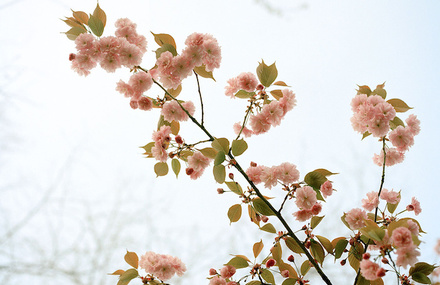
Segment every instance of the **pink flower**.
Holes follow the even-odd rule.
[[[297,189],[295,193],[296,200],[295,202],[298,207],[298,208],[303,209],[310,210],[317,201],[316,193],[311,186],[304,186],[302,187]]]
[[[277,185],[278,181],[278,168],[273,166],[274,167],[264,167],[260,176],[261,181],[264,182],[266,188],[267,188],[271,189],[272,187]]]
[[[227,81],[228,85],[226,86],[225,87],[225,95],[226,95],[232,98],[235,98],[235,93],[239,90],[238,81],[236,77],[234,78],[232,78]]]
[[[265,265],[268,269],[269,268],[275,265],[276,263],[276,261],[272,258],[271,258],[267,260]]]
[[[365,94],[359,94],[354,97],[351,102],[352,111],[356,113],[361,105],[364,105],[367,101],[368,96]]]
[[[108,53],[104,55],[103,58],[100,63],[101,68],[111,73],[117,71],[115,70],[119,68],[123,65],[121,65],[121,60],[119,54],[115,53]]]
[[[384,188],[385,189],[382,189],[380,196],[380,198],[384,200],[388,203],[392,204],[396,204],[400,202],[401,197],[399,192],[396,192],[392,190],[390,192],[389,190]]]
[[[182,108],[177,101],[173,100],[171,101],[167,101],[163,106],[161,113],[166,121],[171,122],[174,120],[177,121],[184,121],[188,120],[188,116]],[[184,108],[192,115],[194,114],[195,110],[194,104],[190,101],[182,103],[181,103]]]
[[[129,68],[131,68],[135,66],[140,65],[142,60],[142,53],[140,49],[135,45],[130,43],[127,41],[122,41],[121,47],[120,48],[119,53],[121,64]]]
[[[249,72],[244,72],[246,73],[242,73],[236,77],[236,84],[238,88],[248,92],[254,92],[258,84],[258,81],[256,77],[253,73]]]
[[[407,127],[405,127],[410,131],[413,136],[418,135],[420,131],[420,122],[415,115],[411,114],[405,121],[407,123]]]
[[[208,39],[210,40],[205,40],[205,41],[202,46],[203,53],[202,54],[202,61],[205,66],[206,71],[212,71],[216,68],[219,68],[222,57],[221,56],[221,49],[216,39]]]
[[[146,272],[151,274],[163,281],[165,281],[171,278],[176,274],[182,276],[186,269],[185,265],[179,258],[168,255],[158,254],[150,251],[142,255],[139,261],[139,266],[145,270]]]
[[[380,266],[376,263],[375,263],[368,259],[363,259],[360,263],[360,270],[363,277],[368,280],[375,280],[379,277],[377,277],[377,273],[380,268]]]
[[[393,230],[391,238],[394,245],[394,246],[398,248],[411,246],[413,244],[411,231],[408,228],[404,227],[399,227]]]
[[[178,55],[173,58],[172,62],[174,69],[173,71],[175,75],[181,77],[179,78],[183,79],[191,75],[192,71],[195,66],[192,62],[191,57],[185,54],[181,54],[183,55]]]
[[[407,220],[408,228],[413,235],[417,236],[419,233],[419,227],[417,223],[412,220]]]
[[[409,128],[405,128],[402,126],[398,126],[397,128],[390,132],[389,137],[389,139],[393,145],[397,148],[397,150],[402,152],[408,150],[408,148],[414,144],[414,137],[410,129]]]
[[[131,76],[128,83],[130,86],[134,96],[137,99],[145,92],[150,89],[153,83],[151,75],[145,72],[141,71],[131,75]]]
[[[415,215],[416,215],[420,214],[422,210],[419,201],[414,197],[412,197],[411,204],[410,204],[405,208],[409,211],[414,211]]]
[[[189,174],[191,179],[196,179],[200,177],[203,173],[204,169],[210,164],[211,160],[210,158],[204,156],[201,152],[197,151],[192,154],[194,155],[188,157],[188,168],[193,169],[192,173]]]
[[[261,176],[265,168],[268,168],[264,166],[254,166],[256,167],[250,166],[246,171],[247,176],[251,179],[254,184],[258,184],[262,182]]]
[[[221,277],[226,279],[232,277],[236,272],[236,268],[230,265],[225,265],[220,271],[220,273]]]
[[[280,106],[279,102],[277,101],[273,101],[268,104],[264,105],[260,114],[265,117],[267,122],[273,126],[279,126],[284,115],[283,110]]]
[[[296,99],[295,95],[292,90],[286,89],[282,89],[283,97],[279,100],[279,104],[280,106],[283,110],[283,116],[289,111],[293,109],[296,105]]]
[[[362,206],[365,210],[370,211],[371,211],[376,208],[379,204],[378,192],[373,191],[368,193],[367,192],[367,197],[366,199],[362,199]]]
[[[250,118],[250,125],[254,134],[258,135],[266,132],[270,129],[271,125],[268,121],[266,117],[261,113],[256,114],[258,115],[251,115]]]
[[[293,215],[298,221],[303,222],[309,220],[313,215],[312,211],[310,210],[302,209],[304,210],[300,210],[293,213]]]
[[[124,94],[125,97],[132,97],[134,92],[134,91],[131,85],[124,82],[125,81],[119,80],[121,81],[117,82],[116,91],[121,92],[119,93]]]
[[[405,268],[409,265],[412,266],[417,262],[417,257],[420,256],[420,252],[416,249],[416,245],[411,245],[406,247],[402,247],[398,248],[396,252],[397,256],[396,264],[397,266],[401,266]]]
[[[290,276],[289,270],[285,269],[287,270],[283,270],[281,273],[282,277],[287,278]]]
[[[333,191],[332,183],[328,180],[327,179],[320,187],[320,191],[324,198],[328,198],[327,197],[332,195]]]
[[[439,240],[438,238],[437,243],[434,249],[437,254],[440,255],[440,238]]]
[[[287,162],[285,162],[278,166],[277,167],[278,178],[282,183],[286,184],[290,184],[299,180],[300,174],[295,165]]]
[[[386,152],[386,163],[385,161],[386,166],[391,166],[400,163],[404,160],[404,154],[394,148],[389,148]],[[380,155],[375,154],[373,158],[373,162],[377,165],[379,166],[383,166],[384,157],[383,153],[383,149],[380,154]]]
[[[361,228],[365,226],[365,222],[364,222],[368,217],[366,212],[365,211],[358,208],[355,208],[346,213],[345,219],[349,226],[352,230],[356,230]]]
[[[213,268],[212,267],[209,271],[209,275],[216,275],[217,273],[217,271]]]
[[[138,106],[140,110],[145,110],[145,111],[153,109],[152,108],[153,104],[152,100],[148,97],[145,97],[143,96],[139,98],[138,102]]]
[[[239,123],[235,123],[233,126],[234,131],[237,136],[240,132],[241,129],[241,133],[244,137],[248,137],[252,136],[253,133],[252,130],[248,129],[247,127],[243,127],[243,130],[242,127],[241,122]]]
[[[97,62],[90,55],[86,54],[78,53],[72,61],[72,69],[80,75],[82,75],[86,76],[90,74],[90,70],[97,66]]]
[[[209,285],[227,285],[226,280],[221,277],[217,276],[214,277],[210,280]]]

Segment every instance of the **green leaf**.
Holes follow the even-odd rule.
[[[326,169],[320,168],[319,169],[315,169],[314,172],[317,172],[321,174],[326,177],[329,176],[338,174],[340,173],[334,173]]]
[[[292,237],[286,237],[285,239],[285,243],[286,245],[292,252],[300,254],[304,253],[300,246],[298,245]]]
[[[152,32],[151,33],[153,34],[155,42],[160,46],[163,46],[164,44],[168,44],[173,46],[176,50],[176,44],[174,39],[171,35],[162,33],[160,34],[156,34]]]
[[[272,254],[273,259],[277,261],[277,263],[280,263],[282,258],[282,250],[281,245],[278,241],[270,250]]]
[[[275,284],[275,280],[273,274],[267,269],[263,269],[261,273],[261,277],[267,282],[271,284]]]
[[[270,233],[276,233],[276,229],[275,228],[271,223],[268,223],[263,226],[259,229]]]
[[[180,161],[178,159],[174,158],[175,159],[172,159],[171,163],[172,169],[176,176],[177,179],[179,172],[180,174],[181,166]]]
[[[225,153],[223,151],[219,151],[216,156],[214,160],[214,166],[215,166],[219,165],[225,161]]]
[[[348,241],[345,239],[342,239],[338,240],[335,246],[335,259],[336,259],[340,258],[342,254],[346,248],[347,244],[348,246]]]
[[[405,125],[403,121],[398,117],[396,117],[398,116],[394,117],[394,119],[390,121],[390,128],[393,130],[399,126],[399,125],[405,127]]]
[[[82,27],[72,27],[70,30],[65,33],[67,37],[71,40],[75,40],[81,33],[86,33],[87,31]]]
[[[127,252],[124,257],[125,261],[131,266],[137,269],[138,267],[139,258],[135,252],[129,252],[127,249]]]
[[[234,256],[227,264],[224,265],[230,265],[236,268],[236,269],[245,268],[249,265],[247,260],[242,257],[238,256]]]
[[[94,34],[99,37],[103,34],[104,29],[104,25],[101,19],[100,19],[93,15],[90,15],[90,17],[88,21],[88,25],[93,33]]]
[[[171,129],[171,133],[176,136],[177,136],[180,130],[180,123],[177,121],[173,120],[170,124]]]
[[[244,90],[239,90],[235,95],[235,97],[242,99],[246,99],[251,97],[251,96],[255,95],[255,92],[248,92]]]
[[[367,131],[363,133],[362,137],[361,141],[362,140],[371,135],[371,133]]]
[[[234,156],[238,156],[242,154],[247,150],[248,146],[246,142],[242,139],[238,140],[234,140],[232,143],[231,149],[232,153]]]
[[[221,164],[217,165],[216,164],[213,168],[213,174],[216,182],[220,184],[224,183],[226,175],[225,166]]]
[[[390,103],[393,106],[397,113],[398,112],[405,112],[413,108],[408,106],[405,102],[400,99],[391,99],[386,102]]]
[[[301,275],[305,276],[311,267],[310,261],[309,260],[305,260],[302,264],[300,269],[301,273]]]
[[[385,234],[385,230],[381,228],[373,221],[369,219],[365,220],[365,222],[366,225],[362,228],[361,227],[360,232],[369,238],[376,241],[380,241],[384,238]]]
[[[93,16],[100,20],[105,28],[106,25],[106,15],[104,11],[100,8],[99,3],[97,3],[97,5],[93,13]]]
[[[235,182],[227,181],[229,182],[225,182],[225,183],[229,189],[233,192],[238,195],[242,195],[243,193],[243,191],[240,185],[236,182]]]
[[[369,97],[372,92],[369,86],[365,85],[361,86],[358,85],[359,89],[357,91],[358,96],[360,94],[365,94]]]
[[[394,213],[394,212],[396,209],[399,203],[394,204],[388,203],[387,204],[387,208],[388,210],[391,214]]]
[[[275,214],[264,201],[260,198],[256,198],[252,200],[252,202],[253,206],[256,211],[261,214],[267,216],[275,215]]]
[[[384,88],[385,83],[380,85],[377,85],[376,89],[371,93],[381,96],[384,100],[386,97],[387,93],[385,89]]]
[[[349,251],[348,260],[351,267],[357,272],[359,269],[360,261],[362,258],[362,254],[364,253],[362,245],[358,242],[354,242],[356,243],[352,246],[351,247]]]
[[[201,66],[195,67],[193,70],[200,76],[204,78],[210,78],[216,81],[213,75],[212,71],[206,71],[205,65],[203,65]]]
[[[129,269],[122,274],[120,275],[119,280],[117,284],[118,285],[126,285],[133,279],[139,276],[138,272],[136,269],[130,268],[132,269]]]
[[[159,162],[155,164],[154,169],[155,172],[157,176],[164,176],[168,174],[168,170],[169,170],[168,166],[166,162]]]
[[[322,236],[318,235],[315,235],[316,237],[324,248],[325,248],[328,253],[332,253],[333,251],[333,246],[331,242],[326,238]]]
[[[310,248],[312,256],[320,263],[322,264],[324,260],[325,256],[325,253],[323,247],[319,243],[312,239],[311,242],[311,246]]]
[[[228,139],[224,138],[216,138],[211,144],[214,149],[218,151],[223,151],[226,155],[229,151],[229,143]]]
[[[236,222],[241,218],[242,212],[242,208],[240,204],[236,204],[232,206],[231,206],[228,211],[228,214],[227,214],[230,221],[230,223]]]
[[[289,279],[285,279],[282,284],[283,285],[295,285],[297,280],[296,278],[287,278]]]
[[[109,275],[122,275],[125,271],[120,269],[118,270],[117,270],[112,273],[108,274]]]
[[[324,217],[325,216],[313,216],[311,219],[311,227],[312,229],[316,228],[317,225],[321,222]]]
[[[163,45],[155,51],[157,60],[161,55],[162,53],[167,51],[171,52],[172,55],[175,56],[177,55],[177,51],[176,51],[175,47],[169,44],[165,44]]]
[[[262,61],[257,68],[256,72],[259,79],[260,83],[266,87],[268,87],[274,82],[277,77],[278,73],[275,63],[269,66],[266,65],[263,60]]]
[[[89,18],[89,17],[86,12],[80,11],[73,11],[72,9],[73,15],[73,16],[79,23],[87,25]]]
[[[421,272],[416,272],[411,276],[413,280],[419,283],[424,284],[432,284],[430,279],[424,274]]]
[[[263,242],[262,241],[261,239],[260,242],[255,243],[253,246],[253,253],[255,258],[257,258],[259,254],[260,254],[264,246]]]
[[[418,262],[411,267],[409,271],[409,276],[413,275],[413,274],[418,272],[428,275],[432,273],[436,267],[430,264],[423,262]]]
[[[317,190],[319,190],[321,185],[326,181],[327,181],[327,179],[323,174],[318,171],[313,171],[306,174],[306,175],[304,179],[305,182],[310,186]]]
[[[218,151],[217,151],[213,148],[205,148],[198,150],[205,156],[212,159],[215,159]]]
[[[278,90],[274,90],[270,91],[270,93],[276,100],[280,100],[283,96],[283,94],[281,90],[277,89]]]
[[[152,148],[155,144],[155,142],[151,142],[139,148],[143,148],[145,151],[144,155],[150,155],[151,157],[151,150]]]

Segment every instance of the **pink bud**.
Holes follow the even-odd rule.
[[[363,259],[369,259],[371,255],[369,254],[371,253],[365,253],[362,255]]]
[[[217,271],[213,268],[212,267],[209,271],[209,275],[216,275],[217,273]]]
[[[290,255],[287,260],[291,262],[294,262],[294,256],[292,255]]]
[[[287,270],[283,270],[281,273],[281,274],[284,278],[288,278],[289,276],[289,271]]]
[[[191,175],[194,171],[194,169],[192,168],[186,168],[186,173],[187,175]]]
[[[224,189],[220,188],[217,189],[218,194],[223,194],[225,192]]]

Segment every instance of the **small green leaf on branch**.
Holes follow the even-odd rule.
[[[391,99],[386,102],[390,103],[393,106],[397,113],[398,112],[405,112],[413,108],[408,106],[405,102],[399,99]]]
[[[226,173],[225,166],[221,164],[217,165],[216,164],[213,168],[213,174],[216,182],[220,184],[224,183],[225,181]]]
[[[277,89],[278,90],[274,90],[270,91],[270,93],[276,100],[280,100],[283,96],[283,94],[281,90]]]
[[[294,239],[291,237],[286,237],[285,240],[286,245],[292,252],[300,254],[304,253],[304,252]]]
[[[224,138],[216,138],[211,144],[214,149],[218,151],[223,151],[226,155],[229,151],[229,143],[228,139]]]
[[[236,268],[236,269],[245,268],[249,266],[248,261],[244,258],[240,256],[235,256],[226,264],[224,265],[230,265]]]
[[[124,257],[125,261],[131,266],[137,269],[138,267],[139,258],[135,252],[129,252],[127,249],[127,252]]]
[[[260,198],[256,198],[252,200],[252,203],[255,210],[259,213],[266,216],[270,216],[275,215],[275,214],[264,201]]]
[[[120,269],[115,271],[112,273],[107,274],[109,275],[121,275],[126,271]]]
[[[172,169],[176,176],[176,178],[177,178],[180,172],[181,168],[181,164],[179,160],[175,158],[173,158],[171,162]]]
[[[238,140],[234,140],[232,143],[231,149],[234,156],[238,156],[242,154],[247,150],[248,146],[246,142],[242,139]]]
[[[219,165],[225,161],[225,155],[224,151],[219,151],[216,156],[214,160],[214,166],[215,166]]]
[[[276,233],[276,229],[275,228],[271,223],[268,223],[263,226],[259,229],[270,233]]]
[[[242,213],[242,208],[240,204],[236,204],[232,206],[231,206],[228,211],[228,214],[227,214],[230,221],[230,224],[234,222],[238,222],[241,217]]]
[[[325,216],[313,216],[311,219],[311,227],[312,229],[316,228],[317,225],[321,222],[324,217]]]
[[[263,269],[261,273],[261,277],[267,282],[270,284],[275,284],[275,280],[273,274],[267,269]]]
[[[73,11],[72,9],[73,15],[73,16],[79,23],[87,25],[89,18],[89,17],[86,12],[80,11]]]
[[[176,44],[174,39],[171,35],[162,33],[160,34],[156,34],[152,32],[151,33],[153,34],[155,42],[160,46],[163,46],[164,44],[168,44],[173,46],[176,50]]]
[[[275,63],[269,66],[264,63],[264,59],[262,61],[257,68],[256,72],[260,82],[263,86],[268,87],[276,80],[278,73]]]
[[[170,51],[172,55],[175,56],[177,55],[177,51],[176,51],[175,47],[169,44],[163,44],[162,46],[155,51],[157,60],[161,55],[162,53],[168,51],[169,53]]]
[[[67,37],[71,40],[75,40],[80,34],[88,32],[81,26],[77,26],[79,27],[73,27],[68,31],[65,33]]]
[[[206,71],[206,69],[205,65],[200,66],[196,67],[193,70],[200,76],[204,78],[209,78],[214,80],[215,81],[216,81],[213,75],[212,71]]]
[[[119,280],[117,284],[118,285],[126,285],[133,279],[139,276],[138,272],[136,269],[132,268],[130,269],[129,269],[122,274],[120,275]]]
[[[235,95],[235,97],[242,99],[247,99],[256,94],[254,93],[256,92],[248,92],[244,90],[239,90]]]
[[[90,15],[90,17],[88,21],[88,25],[93,33],[94,34],[99,37],[103,34],[104,29],[104,25],[101,19],[100,19],[93,15]]]
[[[229,181],[227,182],[225,182],[225,183],[229,189],[233,192],[238,195],[243,195],[243,191],[241,186],[237,182]]]
[[[261,239],[260,242],[255,243],[253,246],[253,253],[255,258],[257,258],[259,254],[260,254],[264,246],[263,242],[262,241]]]
[[[155,172],[157,176],[163,176],[167,175],[169,170],[168,166],[166,162],[159,162],[155,164],[154,169]]]
[[[213,148],[205,148],[198,150],[205,156],[212,159],[215,159],[218,151],[217,151]]]
[[[100,20],[103,24],[104,28],[106,25],[106,15],[104,11],[100,8],[99,3],[97,3],[97,5],[93,13],[93,16]]]

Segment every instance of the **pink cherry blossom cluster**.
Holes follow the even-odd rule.
[[[175,257],[169,255],[159,254],[150,251],[142,255],[139,261],[139,266],[145,270],[148,273],[163,281],[169,280],[171,278],[176,274],[179,276],[182,276],[186,270],[186,266],[179,258]]]
[[[139,71],[139,72],[132,74],[127,84],[121,80],[117,83],[116,90],[121,93],[126,97],[131,98],[130,105],[134,110],[138,108],[142,110],[151,110],[153,106],[153,102],[151,98],[144,96],[143,97],[143,93],[150,89],[153,84],[152,76],[148,73],[143,71]]]
[[[251,127],[251,130],[248,129],[244,130],[243,134],[249,136],[253,134],[257,135],[268,132],[272,127],[280,125],[281,121],[284,117],[288,111],[292,110],[295,105],[296,107],[296,100],[295,95],[292,90],[284,89],[282,91],[283,97],[279,101],[275,100],[272,101],[268,104],[264,104],[260,112],[251,115],[249,119],[249,123]]]
[[[182,80],[191,75],[194,68],[204,66],[206,71],[210,72],[220,67],[221,57],[221,49],[216,39],[210,34],[192,33],[185,41],[186,47],[180,55],[173,56],[173,54],[169,51],[162,52],[158,58],[156,64],[157,68],[150,70],[154,78],[159,80],[165,88],[169,88],[176,89],[181,84]]]
[[[375,242],[380,244],[381,251],[386,248],[390,250],[395,249],[396,251],[397,257],[395,265],[407,268],[408,265],[413,266],[418,260],[420,253],[417,249],[417,245],[414,244],[413,237],[416,237],[419,233],[419,226],[413,221],[408,219],[406,228],[404,226],[395,228],[392,233],[390,238],[388,234],[388,229],[385,236],[381,242]],[[361,274],[368,280],[375,280],[381,277],[385,276],[386,271],[377,263],[369,260],[371,254],[367,253],[363,255],[363,259],[360,264]],[[388,265],[388,260],[384,255],[381,262]],[[368,246],[372,249],[377,249],[377,247]]]
[[[220,270],[219,274],[215,269],[211,268],[209,271],[210,276],[211,274],[209,285],[235,285],[239,284],[234,281],[229,280],[236,272],[236,268],[230,265],[226,265]]]
[[[186,169],[186,174],[190,176],[191,179],[198,179],[203,173],[205,168],[207,168],[212,160],[212,159],[205,156],[199,151],[195,151],[192,155],[188,157],[188,166]]]
[[[166,162],[168,158],[168,154],[167,150],[171,141],[171,127],[169,126],[163,125],[165,126],[161,126],[159,130],[154,132],[152,136],[153,142],[154,140],[154,145],[151,149],[152,154],[155,159],[162,162]]]
[[[306,221],[319,214],[322,209],[322,205],[318,202],[317,197],[317,193],[312,187],[308,186],[303,186],[303,187],[296,189],[295,196],[295,203],[299,209],[299,210],[293,213],[293,215],[297,220],[301,222]]]
[[[263,181],[265,187],[270,189],[280,183],[285,185],[289,185],[299,180],[300,176],[299,172],[294,164],[287,162],[285,162],[277,166],[268,167],[261,165],[257,165],[256,163],[252,162],[250,167],[246,171],[246,173],[251,180],[256,184],[262,183]]]
[[[351,120],[354,130],[362,134],[368,131],[371,134],[376,137],[384,137],[388,132],[390,128],[390,121],[394,119],[396,115],[396,112],[393,106],[389,103],[385,101],[385,99],[378,95],[367,96],[366,94],[359,94],[352,99],[351,106],[354,114]]]
[[[137,34],[136,29],[136,24],[127,19],[119,19],[115,24],[116,27],[115,36],[109,36],[98,39],[91,34],[87,33],[80,34],[75,40],[77,54],[71,53],[69,58],[72,62],[72,69],[81,75],[87,76],[94,67],[99,63],[102,68],[108,72],[113,72],[117,69],[123,66],[130,68],[141,63],[143,55],[146,51],[147,42],[144,36]]]
[[[235,99],[235,95],[239,90],[243,90],[247,92],[254,92],[259,84],[257,77],[252,73],[250,72],[244,72],[242,73],[236,77],[232,78],[227,81],[228,85],[225,88],[225,95]],[[260,88],[261,90],[261,85]]]

